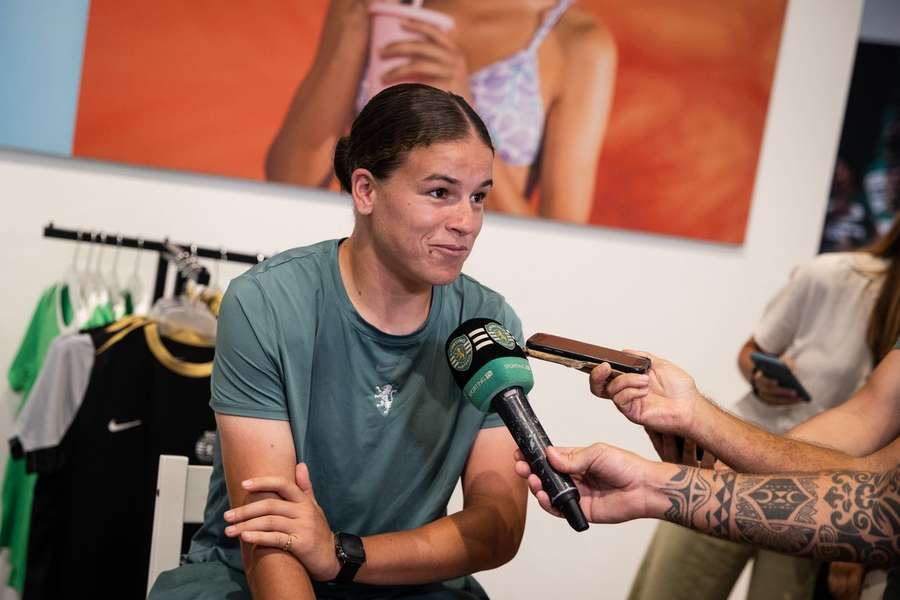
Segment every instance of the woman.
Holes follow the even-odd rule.
[[[494,0],[490,3],[461,0],[434,0],[424,6],[453,16],[456,28],[447,35],[435,27],[411,20],[405,27],[424,36],[424,41],[391,44],[382,52],[385,57],[409,57],[409,62],[386,75],[383,82],[418,81],[454,92],[470,101],[487,123],[497,148],[491,206],[502,212],[586,223],[592,210],[594,178],[612,96],[617,52],[611,37],[588,13],[571,5],[573,0]],[[327,16],[314,64],[299,87],[280,130],[270,147],[266,162],[267,179],[308,186],[328,187],[332,179],[329,166],[332,147],[352,119],[366,63],[370,23],[366,0],[333,0]],[[530,200],[540,180],[539,206]]]
[[[348,137],[340,139],[334,157],[335,175],[354,202],[355,224],[351,237],[286,251],[231,282],[221,306],[211,405],[216,413],[221,453],[217,453],[204,525],[193,540],[185,565],[162,575],[153,589],[153,598],[245,596],[311,598],[395,597],[484,598],[484,593],[469,573],[502,565],[515,555],[524,529],[525,489],[512,471],[513,440],[495,415],[486,417],[465,400],[452,381],[443,350],[447,336],[461,321],[477,315],[497,318],[521,338],[520,322],[502,297],[459,272],[481,229],[485,196],[490,192],[493,151],[485,125],[461,97],[423,85],[406,84],[386,89],[371,100],[355,120]],[[447,501],[461,476],[466,508],[446,517]]]
[[[738,358],[739,369],[753,388],[735,407],[738,415],[776,433],[785,433],[820,412],[847,400],[865,383],[874,365],[892,350],[900,332],[900,216],[882,239],[861,251],[824,254],[797,268],[787,286],[770,302],[752,337],[743,345]],[[661,597],[697,600],[725,600],[750,557],[754,559],[748,599],[782,598],[796,600],[813,597],[818,566],[813,560],[788,556],[712,538],[669,524],[659,525],[634,582],[629,599],[640,600]],[[794,391],[780,386],[754,368],[749,355],[754,351],[779,355],[792,369],[812,397],[812,402],[802,401]],[[862,580],[858,565],[848,567],[839,562],[828,580],[837,598],[855,598]]]

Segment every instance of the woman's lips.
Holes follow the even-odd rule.
[[[465,256],[468,252],[468,247],[454,244],[435,244],[431,247],[446,256],[457,257]]]

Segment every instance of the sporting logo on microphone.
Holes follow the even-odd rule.
[[[518,345],[514,336],[501,324],[491,319],[475,318],[466,321],[450,334],[445,347],[447,360],[454,378],[466,397],[481,410],[489,412],[491,400],[500,390],[515,386],[529,391],[533,385],[531,370],[524,352]]]
[[[484,329],[493,341],[511,351],[516,345],[516,340],[509,331],[498,323],[494,322],[489,322],[485,325]]]
[[[461,335],[451,340],[447,350],[448,360],[451,366],[458,371],[466,371],[471,365],[473,354],[473,346],[469,339],[466,335]]]

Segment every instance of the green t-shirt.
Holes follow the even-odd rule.
[[[48,349],[52,341],[72,325],[73,312],[66,284],[54,284],[45,290],[39,300],[25,334],[8,372],[9,387],[22,395],[17,409],[18,413],[27,401],[30,391],[38,377]],[[5,467],[2,491],[2,513],[0,517],[0,547],[9,547],[11,570],[7,584],[21,593],[24,587],[31,514],[31,508],[37,475],[26,473],[24,460],[10,456]],[[111,321],[111,313],[107,308],[100,306],[94,312],[85,327],[92,327],[106,324]]]
[[[67,288],[62,285],[52,285],[43,292],[34,311],[30,322],[8,372],[8,380],[11,389],[20,393],[22,397],[17,412],[24,403],[30,390],[37,378],[45,355],[50,344],[68,325],[72,319],[72,311]]]
[[[434,287],[430,314],[420,330],[405,336],[387,335],[364,321],[351,304],[341,280],[337,257],[337,239],[282,253],[233,281],[222,300],[213,375],[211,405],[217,413],[289,421],[299,461],[307,461],[315,493],[333,530],[366,535],[417,528],[446,515],[446,506],[463,470],[472,444],[481,428],[503,425],[498,416],[481,413],[462,396],[445,361],[445,339],[464,320],[478,316],[493,318],[506,325],[521,341],[521,322],[501,296],[463,274],[449,285]],[[224,536],[223,512],[229,507],[220,457],[217,452],[204,525],[192,541],[188,564],[164,577],[154,590],[154,598],[191,597],[200,590],[210,592],[210,562],[220,562],[238,571],[242,568],[238,542]],[[430,597],[485,598],[471,577],[417,589]],[[316,583],[318,597],[381,597],[388,589],[357,584],[341,587]],[[197,584],[193,592],[183,586],[192,580]]]

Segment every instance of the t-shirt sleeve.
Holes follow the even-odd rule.
[[[47,310],[52,298],[52,288],[43,293],[35,309],[30,322],[8,371],[8,379],[9,385],[12,390],[20,393],[26,391],[37,377],[40,364],[40,352],[39,348],[41,335],[41,331]]]
[[[524,348],[525,345],[521,322],[514,310],[508,304],[504,302],[499,315],[495,318],[512,333],[520,347]],[[482,422],[481,429],[505,426],[498,413],[492,412],[487,414]]]
[[[89,334],[77,333],[56,338],[51,344],[45,357],[42,370],[31,390],[29,399],[15,421],[14,433],[18,438],[25,453],[58,446],[74,420],[88,387],[95,356],[95,350]]]
[[[756,326],[753,337],[762,350],[768,353],[779,355],[783,353],[795,339],[803,312],[810,296],[813,291],[814,275],[808,264],[795,269],[789,281],[768,304],[760,321]]]
[[[288,415],[277,342],[277,324],[275,315],[259,284],[252,277],[242,276],[232,281],[223,297],[220,309],[214,364],[211,383],[212,391],[211,406],[215,412],[229,415],[282,420],[288,420]]]

